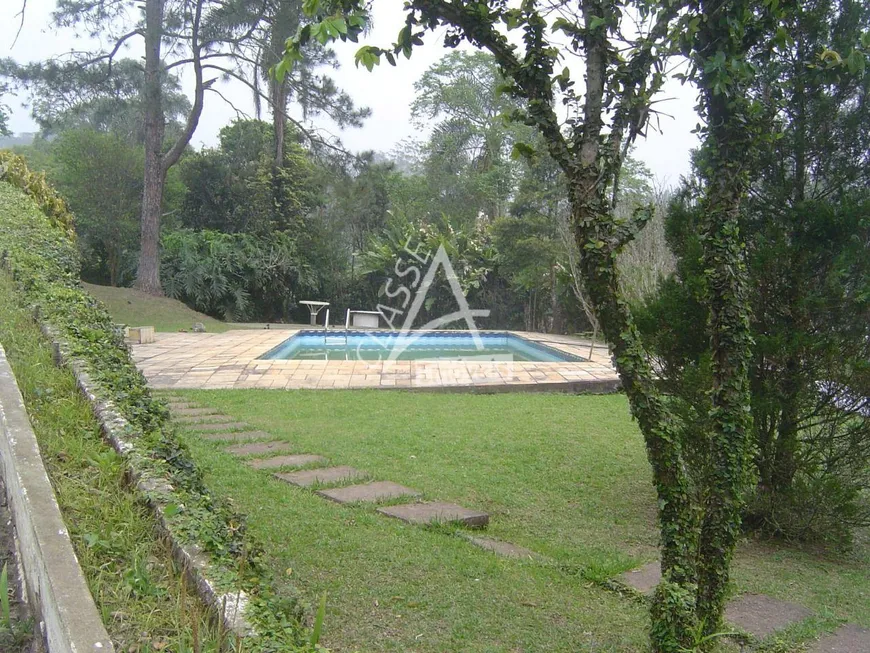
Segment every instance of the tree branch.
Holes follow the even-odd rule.
[[[198,124],[204,104],[204,93],[206,86],[203,81],[203,66],[200,59],[201,51],[199,41],[199,33],[203,0],[196,0],[191,37],[191,45],[195,78],[194,102],[183,131],[172,147],[161,159],[161,166],[165,174],[178,160],[189,143]]]

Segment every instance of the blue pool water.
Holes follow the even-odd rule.
[[[387,331],[301,331],[260,357],[261,359],[340,360],[444,360],[566,362],[581,361],[585,359],[506,333],[478,333],[476,339],[472,333],[465,331],[413,332],[404,334]]]

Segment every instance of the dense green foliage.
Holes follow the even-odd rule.
[[[165,234],[162,240],[162,275],[165,293],[170,297],[180,299],[196,310],[231,321],[243,321],[253,318],[269,321],[284,321],[298,298],[297,293],[310,287],[311,274],[300,261],[295,240],[289,232],[274,231],[265,236],[243,233],[233,234],[210,230],[197,231],[177,230]]]
[[[870,514],[866,493],[870,479],[870,425],[868,421],[868,342],[870,242],[866,163],[870,150],[870,107],[865,103],[870,80],[866,65],[870,8],[860,3],[821,2],[792,8],[782,17],[784,44],[773,53],[758,53],[759,74],[751,92],[761,98],[773,87],[781,110],[775,124],[775,136],[756,154],[759,173],[734,222],[747,242],[748,301],[751,307],[751,332],[755,345],[749,369],[754,424],[751,429],[756,480],[747,513],[749,524],[790,538],[827,540],[847,544],[853,527],[867,524]],[[705,427],[704,392],[713,367],[696,326],[710,316],[701,300],[707,286],[701,241],[694,235],[706,212],[697,180],[686,182],[668,215],[667,237],[679,261],[676,277],[666,282],[660,297],[650,304],[642,325],[661,366],[663,383],[676,402],[686,437]],[[707,164],[703,154],[695,161],[702,172]]]
[[[176,222],[191,229],[212,229],[227,233],[248,233],[266,235],[274,231],[296,231],[298,237],[304,226],[305,219],[319,201],[315,165],[309,152],[298,144],[288,140],[284,148],[283,165],[275,168],[270,152],[274,136],[271,126],[261,121],[241,120],[221,129],[219,146],[215,149],[207,149],[186,157],[180,165],[180,177],[185,189]]]
[[[210,573],[222,592],[246,591],[252,600],[248,615],[260,633],[256,646],[263,651],[278,651],[302,645],[296,605],[273,596],[257,546],[246,536],[244,518],[209,494],[196,467],[168,424],[168,412],[162,404],[153,400],[142,376],[133,363],[121,337],[104,308],[80,289],[79,280],[79,258],[77,248],[65,230],[44,216],[37,205],[8,183],[0,183],[0,247],[23,300],[38,312],[40,323],[51,326],[66,343],[72,356],[84,362],[85,369],[133,428],[127,462],[139,475],[169,481],[171,490],[154,489],[149,499],[165,506],[164,516],[175,537],[202,548],[213,564]]]
[[[111,132],[103,133],[88,129],[76,129],[63,132],[51,145],[54,167],[49,174],[54,185],[67,200],[73,213],[77,216],[76,225],[83,262],[91,268],[83,272],[87,278],[106,278],[111,286],[116,286],[132,280],[135,274],[135,262],[138,249],[138,217],[142,191],[143,152],[141,147],[133,145]]]
[[[748,272],[751,281],[752,331],[755,343],[750,372],[756,488],[749,501],[749,523],[772,533],[800,539],[821,539],[847,544],[853,526],[867,525],[870,512],[865,493],[870,484],[870,431],[866,397],[870,396],[867,329],[870,294],[867,253],[870,242],[870,203],[845,199],[841,203],[805,202],[781,213],[781,219],[754,223],[747,214],[740,221],[749,236]],[[700,218],[688,188],[671,207],[668,219],[669,239],[679,257],[678,274],[664,284],[660,296],[646,307],[641,324],[660,360],[664,385],[678,403],[686,440],[703,427],[703,388],[710,373],[710,363],[695,325],[707,318],[698,297],[703,288],[702,271],[690,224]]]

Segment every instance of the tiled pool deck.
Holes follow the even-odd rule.
[[[595,347],[590,361],[576,362],[375,361],[259,360],[260,356],[293,335],[295,330],[265,330],[234,330],[219,334],[201,333],[157,333],[154,344],[132,345],[133,357],[153,389],[220,389],[245,388],[302,389],[363,388],[392,388],[482,392],[521,391],[612,392],[619,386],[606,347]],[[577,338],[536,333],[510,332],[517,335],[584,358],[589,355],[589,343]]]

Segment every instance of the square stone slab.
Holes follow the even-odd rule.
[[[532,559],[534,556],[533,552],[523,547],[511,543],[480,536],[468,536],[467,540],[476,546],[494,553],[501,556],[520,559]]]
[[[200,432],[209,432],[230,431],[239,430],[248,427],[247,423],[237,422],[225,422],[227,423],[211,424],[202,423],[186,425],[187,429]]]
[[[812,653],[870,653],[870,630],[853,624],[844,624],[832,633],[823,637],[810,649]]]
[[[414,497],[419,496],[419,492],[396,483],[388,481],[378,481],[374,482],[318,491],[317,494],[341,504],[359,502],[376,502],[406,496]]]
[[[343,481],[352,480],[366,476],[366,473],[348,466],[337,466],[333,467],[322,468],[286,473],[281,473],[275,474],[276,477],[288,483],[302,487],[310,487],[316,484],[327,484],[338,483]]]
[[[198,407],[193,407],[189,408],[183,408],[172,410],[173,413],[178,416],[199,416],[213,414],[217,412],[215,409]]]
[[[242,442],[258,440],[267,440],[273,436],[263,431],[249,431],[243,432],[238,431],[234,432],[218,433],[205,434],[201,436],[202,439],[210,441],[225,441]]]
[[[643,594],[648,595],[652,594],[661,579],[661,567],[659,561],[653,561],[639,568],[625,572],[618,577],[619,581]]]
[[[197,408],[201,407],[196,404],[190,402],[182,401],[168,401],[168,405],[171,411],[177,411],[183,409]]]
[[[175,421],[182,424],[190,424],[207,423],[211,424],[216,423],[223,423],[232,422],[235,418],[229,416],[217,414],[211,414],[207,415],[184,415],[173,418]]]
[[[224,449],[227,453],[238,456],[255,455],[263,455],[276,453],[292,452],[292,448],[288,443],[281,441],[272,441],[268,442],[244,444],[231,446]]]
[[[428,524],[440,522],[459,522],[465,525],[475,527],[485,527],[488,523],[490,516],[486,513],[470,510],[455,504],[440,502],[420,502],[379,508],[378,512],[388,516],[393,517],[412,524]]]
[[[322,456],[309,454],[297,454],[295,455],[278,456],[272,458],[251,460],[247,464],[255,469],[274,469],[284,467],[300,467],[311,464],[319,464],[326,463],[327,459]]]
[[[762,639],[775,632],[811,616],[812,612],[802,606],[760,594],[744,594],[728,603],[725,612],[725,621],[749,633],[757,638]]]

